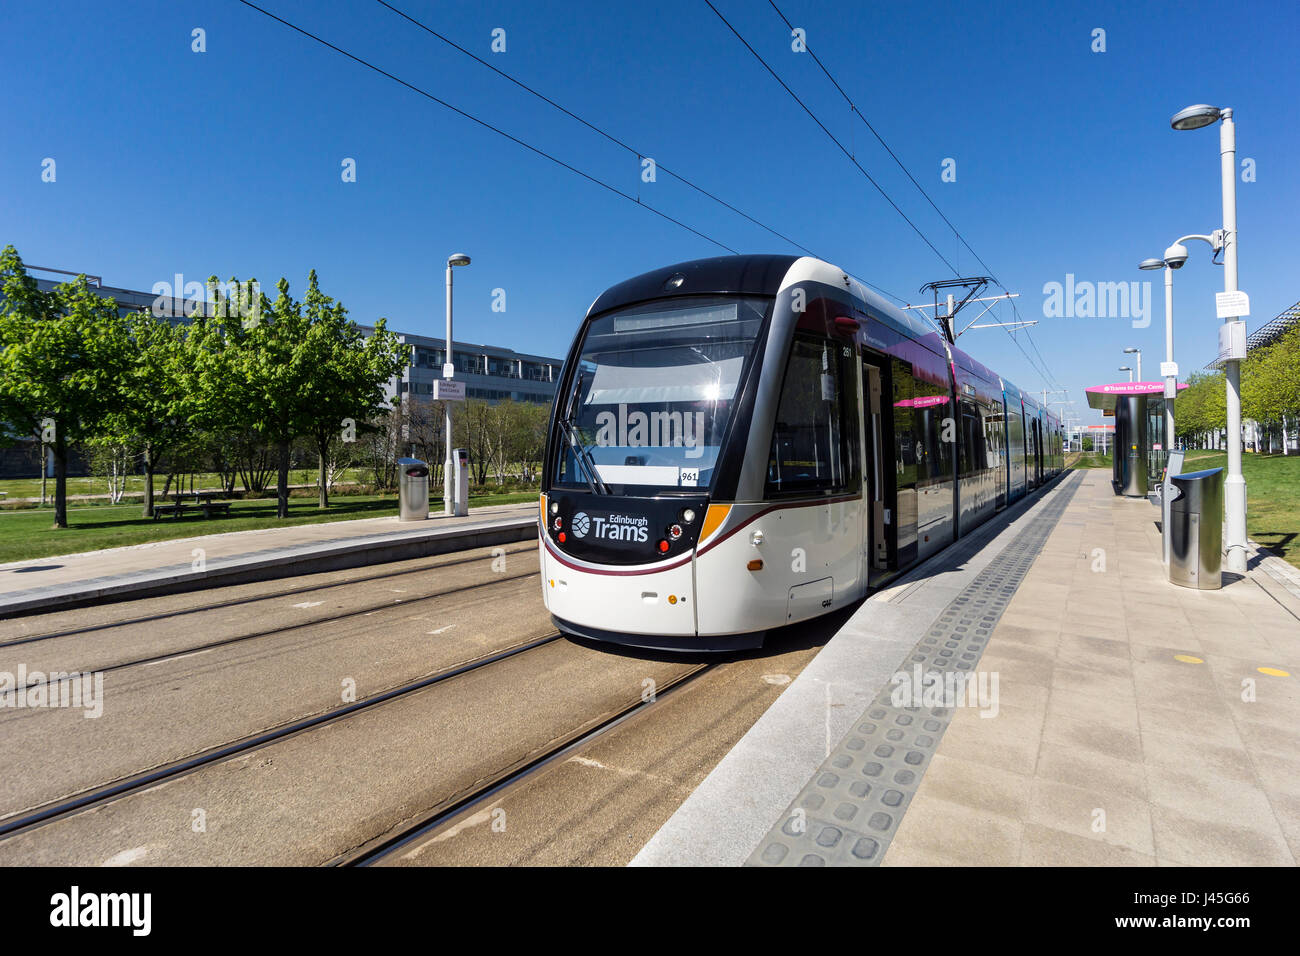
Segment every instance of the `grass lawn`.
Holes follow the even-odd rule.
[[[1250,538],[1296,567],[1300,567],[1300,456],[1287,456],[1244,453],[1242,467],[1247,486],[1247,530]],[[1185,471],[1196,471],[1226,466],[1226,451],[1194,450],[1187,451],[1183,466]],[[1110,455],[1084,453],[1067,459],[1067,466],[1079,468],[1111,468]]]
[[[41,481],[39,477],[14,479],[0,479],[0,492],[5,492],[10,500],[22,498],[39,498],[41,494]],[[106,495],[108,491],[107,480],[101,477],[68,477],[67,482],[67,493],[70,497],[78,495]],[[220,490],[221,478],[214,473],[193,475],[193,487],[197,490]],[[302,469],[292,469],[289,474],[290,485],[308,484],[314,487],[317,475],[314,470],[304,474]],[[127,476],[124,492],[129,495],[143,495],[145,483],[143,476]],[[338,480],[340,484],[364,482],[366,478],[365,469],[346,469]],[[154,475],[154,486],[157,494],[161,494],[166,482],[166,475]],[[55,480],[49,477],[46,481],[46,498],[53,499]],[[187,491],[191,486],[190,476],[186,475],[182,483]],[[172,483],[172,493],[176,491],[179,478]],[[237,479],[236,487],[242,491],[242,484]],[[274,473],[271,479],[271,488],[274,489]]]
[[[314,497],[290,498],[290,516],[283,521],[275,517],[276,499],[233,501],[229,518],[204,519],[197,514],[176,519],[163,517],[156,520],[140,518],[141,504],[111,506],[69,507],[69,529],[54,530],[51,509],[0,510],[0,563],[217,533],[396,515],[397,499],[393,495],[334,497],[328,510],[319,510]],[[470,497],[470,507],[537,501],[537,492],[521,492]],[[441,496],[430,501],[433,512],[441,510]]]
[[[1088,451],[1090,452],[1072,453],[1066,456],[1066,467],[1071,468],[1079,468],[1083,469],[1092,468],[1112,468],[1112,456],[1108,454]]]
[[[1296,567],[1300,567],[1300,456],[1289,456],[1242,453],[1242,470],[1247,486],[1247,531],[1250,538]],[[1183,469],[1193,471],[1226,466],[1226,451],[1188,450]]]

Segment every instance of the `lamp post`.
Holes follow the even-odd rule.
[[[1148,271],[1162,268],[1164,275],[1166,359],[1162,371],[1165,382],[1165,441],[1171,450],[1175,444],[1175,411],[1174,404],[1177,388],[1177,372],[1174,364],[1172,286],[1173,267],[1161,259],[1147,259],[1140,262],[1139,269]],[[1172,374],[1166,374],[1172,369]]]
[[[443,370],[444,381],[454,378],[453,346],[453,267],[470,265],[470,257],[463,254],[454,254],[448,258],[446,272],[446,326],[445,359]],[[452,437],[452,402],[444,400],[445,424],[444,507],[444,515],[449,517],[455,515],[454,472]]]
[[[1162,367],[1162,376],[1165,381],[1164,397],[1165,401],[1165,434],[1166,442],[1171,450],[1176,445],[1175,422],[1175,404],[1177,389],[1177,367],[1174,359],[1173,336],[1173,271],[1181,268],[1188,260],[1188,251],[1183,244],[1193,239],[1209,243],[1216,257],[1223,247],[1223,235],[1221,231],[1209,235],[1192,234],[1181,237],[1165,251],[1164,258],[1143,259],[1138,268],[1146,271],[1164,269],[1166,360]]]
[[[1120,371],[1127,371],[1129,374],[1129,381],[1131,384],[1134,380],[1133,372],[1133,368],[1129,366],[1122,366],[1117,369]]]
[[[1131,347],[1123,348],[1123,352],[1127,354],[1132,354],[1136,353],[1136,377],[1139,382],[1143,380],[1141,369],[1142,365],[1141,352],[1141,348]]]
[[[1241,469],[1242,456],[1240,378],[1240,358],[1229,358],[1225,361],[1228,475],[1225,482],[1226,542],[1228,570],[1240,573],[1246,572],[1246,485]],[[1238,291],[1238,260],[1237,256],[1235,126],[1232,109],[1199,104],[1184,108],[1170,119],[1174,130],[1195,130],[1220,121],[1221,188],[1223,216],[1224,265],[1224,291]],[[1224,319],[1228,323],[1241,321],[1239,315]]]

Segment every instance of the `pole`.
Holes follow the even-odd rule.
[[[452,425],[452,401],[444,400],[445,418],[444,426],[445,432],[444,499],[444,516],[454,516]],[[453,319],[452,307],[453,287],[453,267],[449,262],[446,269],[446,341],[444,371],[444,380],[448,379],[446,366],[453,364],[452,349]]]
[[[1141,350],[1139,349],[1136,354],[1137,358],[1136,374],[1138,382],[1144,381],[1142,374],[1142,364]]]
[[[1173,329],[1173,306],[1172,302],[1173,286],[1173,271],[1167,264],[1164,268],[1165,300],[1165,313],[1166,361],[1170,363],[1174,362]],[[1166,422],[1166,442],[1168,449],[1172,450],[1176,446],[1175,427],[1175,400],[1177,392],[1177,376],[1169,376],[1166,380],[1165,418]]]
[[[1226,361],[1226,400],[1228,473],[1225,483],[1227,570],[1243,574],[1247,570],[1246,541],[1246,515],[1247,501],[1246,486],[1242,470],[1241,407],[1240,386],[1240,359],[1233,358]],[[1225,291],[1232,292],[1238,290],[1238,259],[1235,186],[1236,168],[1235,125],[1231,108],[1221,110],[1221,167],[1223,216],[1225,233],[1224,280]],[[1224,320],[1229,323],[1241,321],[1239,316]]]

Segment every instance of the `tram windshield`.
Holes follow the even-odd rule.
[[[555,440],[559,446],[554,483],[583,486],[602,494],[642,495],[675,490],[704,491],[710,486],[726,429],[753,353],[770,300],[754,297],[695,297],[657,301],[607,314],[589,323],[568,394],[557,400]]]

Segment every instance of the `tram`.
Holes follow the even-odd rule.
[[[615,285],[594,300],[568,354],[549,422],[540,504],[541,577],[546,606],[559,630],[585,638],[666,650],[725,650],[760,646],[767,631],[824,614],[854,602],[968,533],[1012,502],[1041,488],[1063,468],[1063,425],[1027,393],[962,351],[928,323],[897,308],[836,266],[813,257],[747,255],[701,259],[657,269]]]

